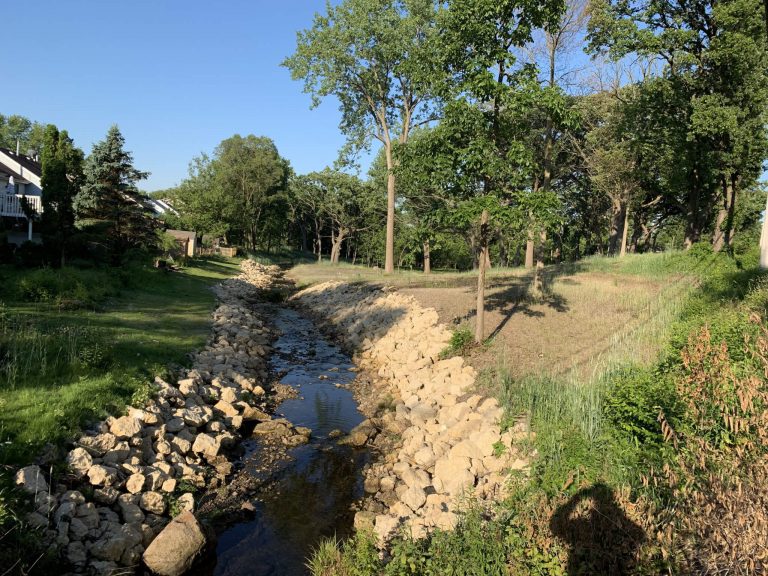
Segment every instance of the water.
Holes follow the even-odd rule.
[[[284,374],[280,381],[298,389],[300,397],[284,401],[277,409],[277,414],[288,419],[296,426],[306,426],[312,430],[311,442],[290,452],[293,458],[279,473],[278,481],[259,494],[253,520],[235,525],[219,536],[215,576],[304,576],[309,573],[305,564],[313,549],[322,538],[335,535],[343,538],[351,533],[354,514],[349,506],[363,495],[361,471],[367,457],[366,452],[336,445],[328,436],[334,429],[347,433],[363,420],[350,391],[335,385],[351,383],[355,376],[350,358],[336,346],[326,341],[312,322],[294,310],[277,308],[273,322],[282,334],[275,343],[271,366],[274,373]],[[255,446],[245,461],[245,469],[258,466],[258,450]]]

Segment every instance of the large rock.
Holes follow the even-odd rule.
[[[35,465],[31,465],[23,468],[16,473],[15,478],[15,483],[23,488],[27,493],[34,494],[48,491],[48,485],[40,467]]]
[[[110,427],[110,431],[116,438],[131,438],[139,434],[141,430],[141,421],[131,416],[123,416],[115,420]]]
[[[86,475],[88,471],[93,464],[93,460],[88,451],[81,447],[78,447],[69,452],[66,461],[71,471],[79,478],[81,478]]]
[[[101,485],[105,486],[109,486],[115,483],[118,478],[118,471],[114,468],[97,464],[91,467],[88,472],[88,476],[91,484],[97,486]]]
[[[202,528],[193,514],[189,512],[183,512],[171,521],[154,540],[144,552],[143,557],[144,562],[149,569],[160,576],[180,576],[188,572],[204,552],[207,540]]]

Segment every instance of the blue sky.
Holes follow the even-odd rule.
[[[4,23],[4,47],[0,54],[0,114],[18,114],[68,130],[78,146],[89,154],[93,143],[103,138],[111,124],[117,123],[126,139],[126,148],[133,152],[136,167],[153,173],[140,187],[149,191],[172,186],[186,176],[189,160],[201,152],[211,152],[220,141],[236,133],[269,136],[299,174],[332,165],[344,140],[338,129],[339,116],[336,101],[326,101],[318,109],[310,110],[310,98],[279,63],[295,49],[296,31],[310,27],[314,13],[325,9],[325,0],[227,0],[220,2],[189,0],[0,0],[3,15],[10,16]]]

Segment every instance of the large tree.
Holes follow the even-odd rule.
[[[492,215],[518,221],[521,214],[535,213],[538,218],[554,213],[551,209],[554,200],[549,192],[527,188],[531,173],[532,155],[522,129],[521,115],[542,95],[534,67],[521,64],[518,57],[519,49],[532,40],[532,31],[557,21],[564,7],[562,0],[535,1],[529,0],[452,0],[446,13],[444,39],[448,68],[452,73],[456,99],[449,107],[439,128],[453,163],[446,176],[454,173],[459,202],[455,213],[478,219],[478,278],[475,340],[479,343],[484,339],[484,314],[485,270],[489,261],[489,219]]]
[[[297,52],[283,62],[295,79],[302,79],[316,106],[323,97],[334,96],[339,100],[342,117],[340,127],[348,139],[344,152],[353,153],[370,145],[372,139],[378,140],[384,147],[388,172],[385,273],[394,271],[394,239],[396,188],[394,145],[407,143],[411,130],[416,126],[434,119],[435,46],[437,1],[433,0],[345,0],[335,7],[328,3],[326,15],[316,14],[312,29],[298,33]]]
[[[44,191],[42,198],[42,233],[47,252],[51,255],[55,254],[58,261],[63,265],[68,241],[74,230],[75,216],[73,204],[83,182],[83,152],[74,146],[73,142],[66,131],[60,131],[53,125],[47,125],[41,158],[42,170],[41,185]]]
[[[150,215],[144,205],[144,198],[135,184],[149,175],[133,167],[133,155],[124,149],[125,141],[118,127],[114,124],[109,130],[105,139],[95,144],[84,165],[84,183],[73,202],[78,224],[99,234],[107,244],[113,264],[120,264],[130,249],[145,249],[155,245],[157,223]]]
[[[760,173],[768,145],[766,134],[766,111],[768,107],[768,68],[766,64],[765,14],[762,0],[703,0],[694,4],[683,0],[592,0],[591,43],[593,50],[606,52],[615,58],[635,55],[658,58],[664,64],[660,77],[653,80],[656,95],[666,100],[667,104],[658,108],[666,124],[681,127],[675,154],[679,161],[675,181],[688,180],[685,202],[686,245],[697,241],[706,227],[712,228],[713,247],[718,251],[732,242],[737,200],[741,191],[753,185]]]
[[[15,151],[18,145],[20,153],[25,154],[32,152],[36,154],[40,154],[44,145],[46,126],[40,123],[32,121],[25,117],[18,115],[5,116],[0,113],[0,147],[4,147]]]

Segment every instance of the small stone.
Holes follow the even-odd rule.
[[[157,492],[146,492],[141,495],[140,504],[141,508],[148,512],[160,515],[165,511],[165,502],[163,496]]]
[[[130,493],[135,494],[141,492],[144,486],[146,480],[144,475],[140,473],[135,473],[128,477],[126,484],[126,488]]]
[[[177,499],[177,503],[179,507],[179,509],[184,511],[193,512],[195,506],[194,495],[189,492],[183,494]]]
[[[163,482],[161,486],[161,490],[166,493],[172,493],[175,491],[177,484],[177,479],[169,478]]]
[[[89,469],[88,474],[91,485],[103,485],[108,486],[114,484],[118,477],[118,473],[116,469],[101,465],[94,465]]]

